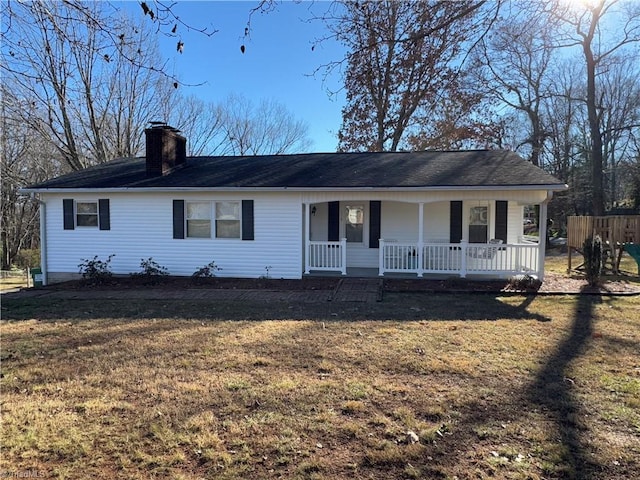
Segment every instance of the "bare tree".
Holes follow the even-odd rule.
[[[168,101],[163,104],[160,118],[179,129],[188,139],[187,146],[189,155],[221,155],[228,154],[231,150],[223,125],[223,117],[221,106],[213,102],[208,102],[194,96],[181,94],[175,90]]]
[[[617,0],[599,0],[592,3],[585,3],[581,6],[558,4],[554,12],[555,16],[563,21],[567,27],[560,39],[564,47],[579,47],[582,51],[586,73],[586,103],[591,147],[590,152],[592,183],[592,212],[595,216],[604,214],[605,204],[603,167],[604,163],[602,120],[602,108],[598,103],[600,86],[598,84],[598,77],[610,57],[622,54],[625,49],[632,49],[637,57],[637,46],[640,41],[640,4],[631,1]],[[607,21],[613,22],[615,29],[603,25]]]
[[[544,119],[545,139],[546,146],[544,164],[548,171],[564,181],[568,182],[571,168],[578,150],[585,150],[585,145],[579,144],[579,138],[577,126],[581,120],[581,115],[584,110],[583,93],[583,85],[581,81],[581,76],[573,61],[566,60],[556,63],[550,73],[547,86],[549,95],[542,104],[542,115]]]
[[[106,35],[102,27],[107,23],[105,4],[87,4],[79,8],[73,3],[34,2],[15,5],[11,26],[4,35],[2,67],[7,78],[11,80],[17,95],[34,105],[22,119],[45,139],[49,139],[70,170],[78,170],[90,165],[110,160],[113,156],[131,154],[139,150],[141,131],[153,106],[163,103],[161,98],[154,97],[159,74],[141,64],[153,66],[158,57],[153,40],[147,39],[149,32],[132,24],[125,17],[113,16],[109,20],[112,29]],[[118,30],[130,32],[115,51],[109,34]],[[125,59],[119,52],[136,59],[135,64]],[[22,9],[20,14],[15,13],[16,9]]]
[[[38,203],[19,194],[19,189],[29,184],[44,180],[60,172],[58,163],[52,161],[53,152],[49,143],[43,141],[40,136],[22,121],[22,111],[34,108],[27,103],[16,98],[7,84],[3,84],[1,90],[2,102],[0,106],[0,165],[2,173],[0,178],[1,210],[1,269],[10,269],[20,250],[37,246],[38,240]]]
[[[169,100],[165,102],[158,118],[179,129],[188,139],[187,149],[190,155],[247,155],[292,153],[306,151],[311,144],[306,123],[298,119],[280,103],[274,100],[263,100],[257,104],[242,95],[233,94],[218,103],[203,100],[191,95],[186,96],[175,90]]]
[[[505,18],[493,28],[492,34],[481,41],[475,55],[473,71],[475,75],[477,87],[485,97],[498,99],[500,103],[524,115],[528,122],[527,134],[520,144],[530,146],[530,160],[535,165],[539,165],[546,135],[541,110],[544,99],[549,97],[548,86],[549,69],[554,53],[550,29],[555,27],[532,11],[521,10],[513,16]]]
[[[309,148],[311,143],[308,137],[308,127],[306,123],[297,119],[281,104],[275,101],[264,100],[256,106],[245,97],[237,95],[230,95],[220,107],[222,118],[222,127],[224,131],[228,148],[235,155],[278,154],[304,152]]]
[[[629,198],[631,206],[637,210],[640,210],[640,136],[634,133],[630,139],[630,160],[628,168],[628,173],[627,198]]]
[[[137,62],[131,62],[119,55],[110,61],[100,88],[107,90],[99,107],[103,113],[104,118],[100,132],[104,138],[107,159],[118,157],[131,157],[141,153],[144,149],[143,131],[148,122],[158,117],[159,113],[176,91],[169,79],[144,65],[158,65],[160,56],[156,42],[148,39],[149,31],[144,27],[135,27],[131,24],[135,34],[130,44],[122,47],[129,57],[136,58]]]
[[[610,60],[607,70],[601,75],[601,93],[598,102],[602,109],[600,130],[602,134],[603,152],[604,194],[606,203],[613,205],[621,203],[628,189],[624,183],[630,181],[625,171],[633,161],[633,138],[640,135],[640,84],[637,80],[640,76],[640,68],[638,59],[623,57]]]

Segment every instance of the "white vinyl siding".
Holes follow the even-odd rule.
[[[385,202],[383,201],[381,205],[381,238],[389,241],[406,242],[416,242],[418,239],[418,205],[409,203],[397,202]]]
[[[518,243],[523,233],[523,224],[524,206],[520,205],[515,202],[508,202],[507,219],[507,243],[512,244]]]
[[[100,193],[101,197],[110,198],[111,229],[107,231],[92,229],[63,230],[62,198],[72,197],[77,201],[94,200],[96,194],[42,194],[43,201],[47,202],[46,228],[47,240],[47,270],[51,272],[78,274],[78,263],[97,254],[101,260],[115,253],[110,265],[114,273],[125,275],[139,270],[140,259],[151,257],[173,275],[189,276],[199,268],[213,261],[223,269],[215,274],[221,277],[244,277],[255,278],[265,275],[265,266],[272,266],[269,273],[272,278],[300,278],[302,274],[302,249],[300,241],[302,230],[299,195],[276,193],[244,195],[221,193],[178,193]],[[207,201],[232,201],[239,202],[239,198],[254,200],[254,229],[255,241],[240,241],[236,239],[219,239],[201,238],[173,239],[173,199],[184,199],[185,203]]]
[[[450,240],[450,201],[438,202],[425,204],[424,209],[425,220],[424,221],[424,232],[423,237],[425,243],[448,243]]]

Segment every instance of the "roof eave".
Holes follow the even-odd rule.
[[[501,191],[526,190],[563,191],[569,188],[567,184],[543,184],[539,185],[529,185],[449,186],[385,187],[381,186],[361,187],[289,187],[285,186],[275,187],[155,187],[131,187],[81,188],[23,188],[18,190],[20,194],[42,193],[119,193],[126,192],[147,193],[156,192],[161,193],[168,192],[195,192],[208,191],[215,192],[254,191],[268,192],[291,191],[376,191],[421,192],[458,190],[467,191]]]

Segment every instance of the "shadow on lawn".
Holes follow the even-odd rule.
[[[35,318],[46,321],[78,321],[99,319],[187,319],[211,321],[220,320],[261,320],[384,321],[390,320],[399,321],[427,320],[432,321],[454,321],[533,320],[545,322],[552,320],[530,306],[538,298],[536,294],[512,296],[519,300],[504,301],[504,295],[486,293],[476,294],[403,293],[387,294],[382,302],[305,302],[286,300],[271,301],[247,300],[167,299],[63,299],[52,297],[22,298],[3,298],[2,315],[5,320],[23,320]]]
[[[462,407],[463,416],[456,422],[464,427],[449,438],[444,438],[432,456],[438,459],[431,465],[425,465],[424,469],[437,478],[456,471],[459,461],[482,445],[486,450],[487,444],[496,449],[495,442],[502,434],[491,437],[491,427],[521,422],[527,413],[540,410],[554,428],[545,444],[558,444],[559,448],[555,451],[541,452],[541,460],[547,457],[552,471],[561,478],[589,480],[598,478],[598,473],[603,471],[604,466],[599,464],[588,454],[585,440],[588,430],[581,421],[580,404],[571,390],[577,380],[570,378],[570,364],[584,354],[592,337],[596,305],[602,302],[601,296],[586,294],[579,297],[576,305],[570,330],[567,336],[558,342],[556,349],[550,353],[530,385],[525,385],[521,392],[514,390],[513,385],[501,384],[492,385],[497,391],[491,398],[478,398]],[[490,476],[497,475],[500,469],[481,456],[476,466]],[[535,295],[525,298],[521,304],[512,308],[513,312],[524,312],[534,299]],[[518,434],[506,433],[514,444],[518,445]],[[636,343],[622,341],[621,346],[625,348]],[[551,320],[541,317],[541,321]]]
[[[586,431],[581,423],[580,408],[572,390],[575,381],[568,375],[571,362],[582,355],[585,351],[593,334],[594,309],[595,305],[602,302],[601,296],[581,295],[578,300],[570,333],[558,346],[538,374],[533,384],[526,393],[530,402],[544,407],[553,421],[564,448],[568,474],[571,478],[586,479],[595,478],[593,473],[600,469],[587,454],[582,437]]]

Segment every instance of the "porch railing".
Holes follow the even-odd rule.
[[[339,271],[342,275],[346,275],[346,237],[338,241],[308,241],[307,263],[305,266],[305,273],[309,273],[310,270],[325,271]]]
[[[490,243],[484,244],[450,243],[425,244],[388,242],[380,239],[379,260],[379,276],[388,273],[415,273],[419,277],[426,273],[431,274],[454,274],[464,277],[469,273],[474,274],[497,274],[510,275],[522,273],[538,273],[539,245],[530,243],[524,244],[504,244]]]

